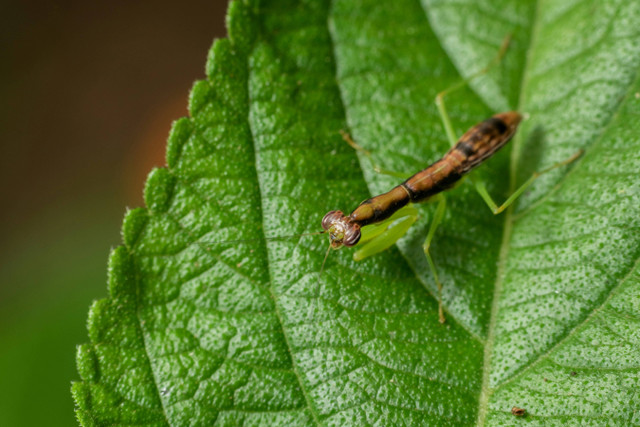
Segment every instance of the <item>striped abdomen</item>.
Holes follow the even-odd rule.
[[[515,132],[522,118],[520,114],[512,111],[495,115],[468,130],[445,156],[425,169],[417,173],[390,191],[362,202],[347,218],[350,222],[363,226],[389,218],[395,212],[409,203],[417,203],[425,201],[434,195],[451,187],[465,174],[491,156],[508,142]]]

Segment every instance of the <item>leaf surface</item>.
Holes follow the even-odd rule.
[[[78,365],[82,380],[73,387],[80,421],[86,425],[274,425],[452,425],[533,423],[600,424],[603,416],[617,424],[639,423],[640,273],[639,109],[640,12],[633,1],[491,1],[399,0],[392,2],[338,0],[301,2],[275,1],[230,3],[228,39],[215,41],[207,66],[207,79],[195,84],[190,97],[190,117],[176,121],[168,141],[166,168],[152,171],[145,189],[146,207],[128,212],[123,227],[124,245],[113,251],[109,266],[109,298],[93,304],[89,318],[90,343],[78,347]],[[327,243],[322,235],[273,240],[268,237],[315,232],[325,211],[352,209],[363,199],[396,185],[398,180],[374,173],[371,162],[342,141],[339,131],[347,128],[380,166],[409,175],[439,158],[449,147],[433,99],[437,93],[486,67],[508,34],[512,41],[502,62],[445,99],[457,134],[499,110],[514,109],[530,114],[511,144],[474,173],[488,182],[489,192],[500,200],[532,173],[585,149],[582,159],[544,176],[504,215],[494,217],[468,183],[449,192],[447,213],[431,248],[443,285],[447,324],[438,324],[436,291],[421,248],[434,207],[420,205],[421,219],[396,248],[356,264],[348,250],[331,253],[322,277],[318,278]],[[510,413],[514,405],[528,413],[521,420]]]

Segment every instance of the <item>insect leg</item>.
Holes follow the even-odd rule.
[[[511,39],[511,34],[507,34],[503,41],[497,54],[485,67],[467,78],[440,92],[436,95],[435,102],[439,111],[447,136],[452,146],[456,144],[458,140],[458,138],[455,134],[451,121],[444,103],[444,97],[448,94],[465,86],[472,80],[488,72],[491,68],[499,63],[506,52]]]
[[[371,164],[375,172],[380,174],[389,175],[395,177],[404,179],[408,177],[408,175],[382,168],[382,167],[374,162],[371,152],[367,150],[355,142],[347,132],[343,130],[339,130],[344,140],[354,149],[366,156]]]
[[[367,226],[362,229],[362,236],[359,244],[360,248],[353,255],[354,260],[358,261],[383,251],[387,249],[402,237],[418,218],[418,211],[412,206],[405,206],[385,221]]]
[[[441,222],[444,216],[446,205],[446,198],[441,194],[436,197],[438,197],[438,205],[436,209],[435,214],[430,226],[427,236],[423,245],[424,252],[428,262],[431,271],[437,286],[438,296],[437,295],[438,303],[438,311],[440,323],[444,323],[445,319],[442,301],[442,285],[439,278],[435,264],[430,254],[430,246],[436,230],[438,226]]]
[[[556,163],[549,167],[541,171],[535,173],[517,189],[512,193],[502,205],[498,206],[488,193],[484,182],[477,179],[472,175],[471,179],[476,189],[482,198],[486,203],[494,214],[499,214],[507,208],[541,175],[559,167],[569,164],[574,161],[582,155],[583,151],[582,149],[569,158],[561,162]]]

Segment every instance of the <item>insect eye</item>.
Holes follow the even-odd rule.
[[[343,244],[346,246],[352,246],[356,245],[359,241],[361,237],[360,225],[354,224],[353,226],[348,229],[345,233],[345,238],[344,236]]]
[[[322,226],[324,230],[328,230],[334,222],[335,222],[344,216],[343,212],[341,211],[331,211],[326,214],[322,220]]]

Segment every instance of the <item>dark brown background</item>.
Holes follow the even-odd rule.
[[[125,208],[142,205],[142,185],[151,167],[163,165],[166,139],[172,121],[186,114],[188,92],[195,80],[203,78],[207,52],[214,38],[225,36],[224,19],[226,0],[150,1],[67,1],[56,4],[42,0],[1,2],[0,9],[0,201],[0,417],[0,425],[74,425],[70,383],[78,378],[74,358],[76,345],[87,340],[85,325],[90,301],[106,296],[106,262],[110,248],[120,243],[119,230]]]

